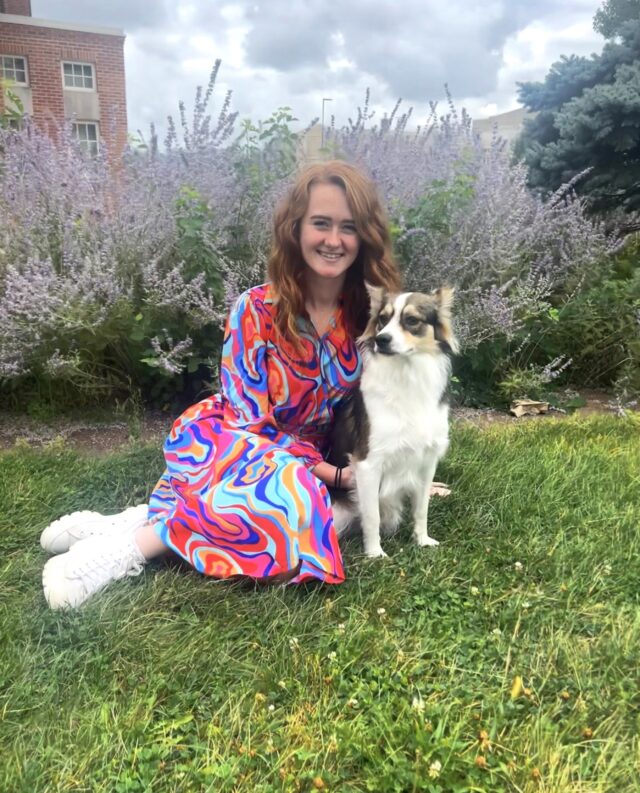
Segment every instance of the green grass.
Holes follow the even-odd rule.
[[[443,543],[438,549],[414,549],[406,529],[386,545],[390,560],[362,560],[357,542],[345,547],[348,581],[340,587],[259,588],[215,583],[188,571],[161,564],[148,566],[143,576],[118,583],[75,613],[53,613],[46,608],[39,581],[44,558],[37,541],[42,527],[59,514],[80,508],[115,510],[143,499],[163,467],[159,451],[146,448],[95,460],[58,447],[43,452],[20,449],[0,455],[0,791],[316,791],[542,791],[588,793],[637,791],[640,772],[640,608],[640,423],[637,418],[534,422],[484,430],[458,427],[438,476],[454,487],[450,499],[432,501],[431,533]]]

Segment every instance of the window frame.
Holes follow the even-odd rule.
[[[96,92],[97,87],[95,64],[80,61],[62,60],[61,65],[62,87],[66,91]],[[83,70],[82,78],[84,83],[85,78],[84,69],[85,67],[89,67],[91,71],[92,88],[88,88],[85,86],[78,86],[74,85],[70,86],[66,84],[65,65],[76,66],[81,66]],[[72,73],[71,77],[75,80],[76,75]]]
[[[76,119],[72,121],[72,137],[82,150],[86,152],[89,156],[93,157],[97,156],[100,151],[100,127],[99,122],[92,120],[78,120]],[[87,134],[89,126],[95,128],[95,140],[87,136],[83,137],[79,134],[80,127],[84,127]]]
[[[0,79],[7,81],[12,85],[23,87],[29,87],[29,74],[27,57],[22,55],[11,55],[0,53]],[[25,78],[24,82],[18,81],[15,77],[13,78],[6,76],[5,71],[4,59],[10,59],[14,62],[12,70],[14,74],[19,70],[15,67],[15,60],[21,60],[25,67],[21,69],[19,71],[24,72]]]

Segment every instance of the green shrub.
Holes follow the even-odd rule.
[[[640,243],[636,241],[628,246],[611,267],[607,267],[600,281],[559,307],[555,318],[547,317],[541,327],[539,347],[542,353],[551,356],[563,354],[572,359],[570,377],[573,382],[588,386],[611,387],[622,376],[630,377],[635,390],[640,390]]]
[[[549,299],[552,304],[545,311],[524,316],[521,326],[511,339],[499,338],[487,340],[471,350],[465,350],[455,365],[455,372],[459,382],[453,394],[463,403],[480,404],[504,403],[520,397],[549,399],[558,386],[613,388],[628,400],[640,392],[640,242],[632,241],[614,260],[601,264],[599,277],[595,272],[590,273],[588,288],[581,292],[577,282],[570,284],[573,294],[558,292]]]

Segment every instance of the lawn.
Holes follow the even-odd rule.
[[[141,577],[122,581],[75,613],[49,612],[41,593],[40,574],[45,557],[38,544],[39,531],[55,516],[81,507],[113,511],[144,499],[163,465],[158,449],[144,448],[95,460],[56,445],[46,451],[21,448],[0,455],[0,791],[47,791],[345,791],[536,791],[588,793],[637,791],[640,772],[640,596],[640,420],[599,417],[590,419],[543,420],[482,430],[456,426],[449,454],[437,475],[453,487],[452,497],[432,502],[430,533],[443,543],[436,549],[414,549],[407,530],[386,544],[389,560],[363,560],[356,541],[344,547],[348,581],[340,587],[261,588],[212,582],[165,562],[148,566]]]

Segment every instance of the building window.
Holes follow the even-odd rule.
[[[94,66],[90,64],[71,62],[63,62],[62,66],[63,70],[63,84],[65,89],[95,90]]]
[[[18,85],[27,85],[27,78],[26,59],[23,57],[0,55],[0,76],[2,79]]]
[[[96,156],[99,148],[98,124],[94,122],[74,122],[72,125],[72,132],[73,136],[78,142],[81,148],[92,156]]]

